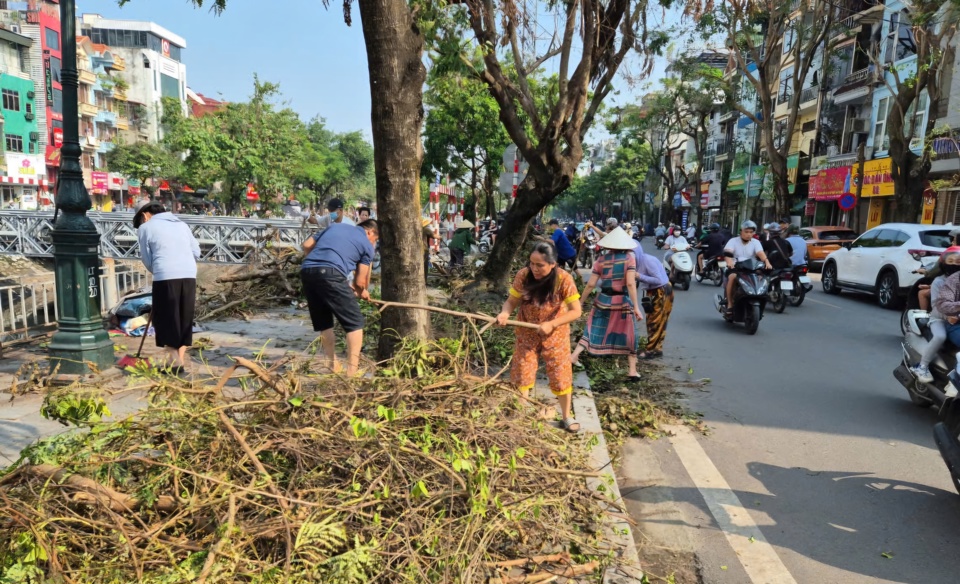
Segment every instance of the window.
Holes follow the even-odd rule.
[[[7,89],[2,89],[2,106],[4,110],[20,111],[20,102],[19,93],[13,90]]]
[[[63,94],[62,90],[58,89],[53,89],[53,101],[52,108],[54,113],[62,114],[63,110]]]
[[[785,55],[789,53],[795,43],[796,37],[796,31],[794,27],[796,22],[795,20],[790,20],[787,24],[783,42],[783,54]]]
[[[888,25],[885,42],[884,53],[884,63],[894,63],[903,59],[907,58],[916,54],[916,44],[914,40],[912,29],[912,24],[905,10],[900,12],[892,13]]]
[[[836,231],[831,231],[821,232],[821,233],[818,239],[822,241],[844,241],[857,239],[857,234],[853,231],[834,230]]]
[[[778,103],[784,103],[792,97],[793,85],[793,67],[787,67],[780,72],[780,81],[778,95]]]
[[[161,73],[160,76],[160,85],[161,95],[164,97],[180,98],[180,83],[178,79]]]
[[[922,245],[931,247],[946,248],[950,246],[952,239],[948,230],[930,230],[920,232],[919,236]]]
[[[29,102],[25,102],[25,111],[28,115],[33,113],[33,105]]]
[[[9,152],[16,152],[23,153],[23,141],[21,136],[11,134],[7,134],[5,142],[6,144],[6,150]]]
[[[878,235],[874,243],[871,247],[897,247],[906,242],[909,238],[908,234],[892,229],[883,229]]]
[[[910,107],[905,122],[905,132],[910,133],[910,149],[917,149],[921,147],[923,143],[925,134],[925,129],[924,122],[927,111],[927,96],[926,92],[921,92]],[[911,118],[913,123],[911,125]]]
[[[50,64],[52,80],[57,83],[61,83],[61,75],[62,63],[60,58],[54,57],[50,57]]]
[[[45,42],[48,49],[60,51],[60,36],[59,32],[49,28],[44,28]]]
[[[81,163],[83,168],[90,170],[93,166],[93,159],[92,155],[84,152],[81,156]]]
[[[809,240],[813,238],[813,235],[811,231],[806,229],[801,229],[799,233],[800,237],[805,240]]]
[[[851,247],[875,247],[874,243],[881,231],[880,229],[874,229],[869,231],[862,235],[862,236],[852,243]]]
[[[877,151],[887,151],[889,148],[889,139],[886,133],[885,129],[890,101],[890,97],[886,97],[879,100],[877,110],[876,121],[874,129],[874,136],[873,140],[874,146]]]

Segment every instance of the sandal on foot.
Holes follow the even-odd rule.
[[[584,369],[585,368],[583,364],[579,362],[574,362],[576,363],[572,363],[572,365],[573,369],[579,371]]]
[[[652,352],[647,352],[644,358],[645,359],[654,359],[659,358],[663,356],[663,352],[661,351],[650,351]]]
[[[578,433],[580,430],[580,424],[575,420],[571,418],[567,418],[562,420],[560,424],[561,428],[570,433]]]
[[[643,378],[639,375],[635,375],[635,376],[628,375],[626,380],[633,382],[638,382],[642,381]]]

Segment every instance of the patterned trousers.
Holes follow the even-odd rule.
[[[655,290],[647,291],[646,295],[652,300],[652,310],[646,315],[647,339],[646,352],[662,351],[665,339],[667,325],[673,304],[673,289],[671,283]]]

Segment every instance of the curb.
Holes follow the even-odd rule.
[[[622,502],[622,498],[599,418],[587,375],[583,371],[575,373],[574,382],[573,408],[577,419],[581,426],[580,435],[586,440],[593,440],[590,456],[591,467],[603,473],[603,478],[587,478],[588,486],[602,496],[612,501]],[[604,528],[610,551],[617,559],[612,567],[605,572],[601,581],[605,584],[642,584],[644,576],[630,523],[623,519],[613,515],[606,515],[604,519]],[[553,399],[546,386],[538,383],[537,386],[539,397],[545,400]]]

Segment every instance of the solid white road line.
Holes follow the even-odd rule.
[[[718,525],[723,532],[746,572],[754,584],[797,584],[794,579],[731,488],[700,445],[690,429],[685,426],[672,426],[668,428],[673,434],[670,441],[693,482],[699,490]]]

